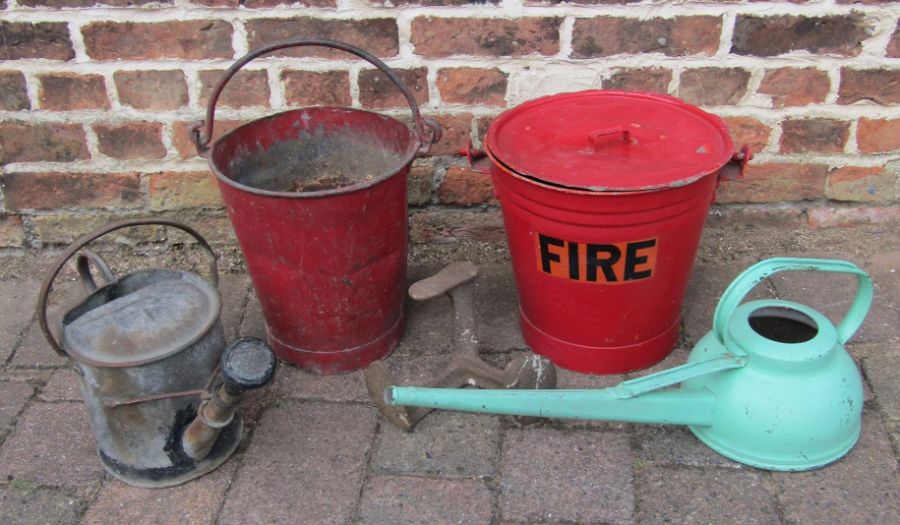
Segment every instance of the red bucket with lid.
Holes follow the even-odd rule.
[[[681,304],[703,227],[720,175],[740,171],[750,156],[746,148],[737,155],[723,120],[681,100],[656,94],[596,90],[550,96],[534,100],[503,113],[491,124],[484,146],[491,163],[492,180],[502,209],[519,297],[521,325],[526,344],[561,367],[586,373],[621,373],[651,366],[672,351],[679,333]]]

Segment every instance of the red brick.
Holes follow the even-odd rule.
[[[374,55],[383,58],[396,56],[399,51],[399,40],[396,19],[390,18],[347,20],[328,20],[306,17],[283,19],[266,19],[250,20],[246,22],[249,46],[253,50],[278,41],[297,37],[297,35],[314,35],[318,38],[339,40],[362,48]],[[279,51],[273,56],[318,57],[346,59],[355,56],[342,51],[316,46]]]
[[[152,23],[114,22],[93,22],[84,27],[82,31],[87,52],[93,60],[128,60],[185,59],[189,60],[233,57],[232,39],[232,27],[228,22],[219,21],[190,20]]]
[[[590,58],[623,54],[662,53],[668,56],[680,56],[715,53],[719,46],[722,21],[720,17],[706,16],[690,16],[692,17],[658,18],[643,20],[631,18],[610,17],[580,18],[575,20],[572,39],[573,58]]]
[[[900,70],[890,70],[868,69],[864,70],[847,68],[842,68],[838,104],[851,104],[855,102],[864,100],[884,105],[900,103]]]
[[[735,26],[731,52],[740,55],[771,56],[802,50],[822,54],[832,54],[844,56],[857,56],[861,50],[861,44],[869,35],[870,26],[864,15],[857,13],[841,15],[818,17],[796,16],[766,16],[738,15]]]
[[[426,243],[453,243],[462,240],[469,240],[485,242],[505,242],[506,238],[501,214],[498,208],[490,208],[482,212],[474,212],[470,210],[442,210],[428,209],[421,211],[413,211],[410,215],[410,242],[415,244]]]
[[[830,80],[826,72],[813,68],[783,68],[772,70],[767,70],[758,90],[759,93],[771,95],[774,107],[799,106],[824,102],[830,88]]]
[[[270,93],[268,83],[268,76],[266,70],[242,70],[229,80],[218,99],[217,106],[237,108],[248,107],[268,107]],[[199,76],[201,83],[200,105],[207,106],[212,90],[219,81],[224,71],[200,71]]]
[[[89,7],[96,6],[127,7],[146,5],[149,4],[161,4],[172,5],[174,0],[18,0],[19,6],[36,7],[67,8]]]
[[[197,122],[177,121],[173,123],[173,135],[172,142],[180,157],[184,159],[197,157],[198,155],[192,137],[192,128]],[[216,119],[214,124],[213,138],[213,142],[244,123],[243,121],[238,121],[220,120]]]
[[[850,121],[824,119],[788,119],[782,122],[782,133],[779,150],[783,153],[836,153],[843,152],[849,133]]]
[[[67,61],[73,59],[75,55],[69,33],[68,25],[63,22],[49,22],[37,23],[0,21],[0,32],[3,36],[3,44],[0,48],[0,60],[11,60],[40,58]]]
[[[508,75],[499,69],[493,68],[489,69],[460,67],[462,68],[446,68],[439,70],[437,78],[437,85],[443,102],[476,105],[482,105],[505,106]]]
[[[285,99],[288,105],[301,106],[321,105],[326,106],[350,106],[352,102],[350,92],[349,74],[344,71],[318,72],[291,70],[282,71],[281,79],[284,85]]]
[[[860,151],[864,153],[877,153],[888,152],[900,149],[900,120],[876,119],[861,118],[858,123],[857,136],[857,141]]]
[[[821,198],[824,193],[825,182],[827,175],[827,166],[812,164],[756,164],[751,162],[748,166],[743,178],[722,181],[717,192],[716,199],[717,203],[756,203],[800,201]]]
[[[493,193],[490,175],[477,172],[463,166],[450,166],[443,180],[438,188],[437,193],[441,203],[468,206],[479,204],[496,204],[497,201]]]
[[[473,117],[471,114],[461,114],[457,115],[431,115],[442,127],[443,132],[441,140],[437,143],[433,144],[428,154],[429,156],[448,155],[457,155],[460,150],[465,147],[471,136],[471,128]]]
[[[745,95],[750,75],[748,71],[738,68],[724,68],[709,67],[685,70],[682,74],[678,96],[688,102],[694,104],[712,106],[737,104]]]
[[[893,33],[886,50],[886,56],[894,58],[900,57],[900,21],[898,21],[897,27]]]
[[[336,0],[190,0],[195,4],[213,7],[243,7],[248,9],[274,7],[287,4],[290,5],[325,8],[328,7],[336,7]]]
[[[360,70],[358,82],[360,103],[363,107],[372,108],[407,107],[408,103],[403,95],[399,90],[381,71],[373,69]],[[416,100],[420,105],[426,103],[429,99],[426,67],[407,70],[394,69],[394,71],[400,79],[413,94]]]
[[[97,123],[92,126],[98,138],[100,152],[107,156],[122,160],[145,159],[160,159],[166,157],[166,149],[161,139],[162,124],[145,121],[143,122],[109,123]]]
[[[84,130],[80,124],[38,123],[31,123],[12,121],[0,122],[0,165],[16,162],[33,162],[38,161],[69,162],[90,157],[87,147]]]
[[[0,248],[17,248],[22,246],[25,241],[25,235],[24,228],[21,217],[4,213],[0,213]]]
[[[24,75],[19,71],[2,71],[0,74],[0,110],[17,110],[30,109],[31,107],[27,92],[27,87]]]
[[[890,171],[882,167],[862,167],[848,166],[832,170],[828,177],[826,185],[826,196],[830,199],[841,201],[873,202],[884,201],[890,201],[894,196],[894,189],[895,177]]]
[[[184,74],[179,70],[144,70],[140,71],[118,71],[113,74],[120,102],[125,105],[138,109],[155,111],[179,109],[188,103],[188,89]]]
[[[770,127],[751,117],[735,116],[737,117],[722,117],[728,127],[730,135],[735,146],[738,149],[745,145],[749,146],[752,152],[757,153],[765,149],[767,145],[771,131]]]
[[[416,54],[427,57],[442,57],[458,55],[489,56],[523,56],[531,54],[554,55],[559,51],[559,29],[562,19],[546,17],[524,17],[516,19],[442,18],[426,16],[416,18],[412,21],[411,38]]]
[[[12,210],[34,209],[43,210],[50,210],[73,207],[103,207],[108,206],[123,207],[136,205],[141,199],[140,179],[138,174],[50,173],[9,173],[2,176],[6,208]]]
[[[149,175],[149,197],[151,210],[158,211],[189,208],[193,209],[204,208],[222,208],[221,198],[213,175],[208,172],[164,172]]]
[[[622,68],[614,70],[612,76],[607,80],[603,82],[603,89],[609,89],[627,91],[634,91],[651,92],[667,94],[672,77],[672,71],[668,69],[652,67],[654,68]]]
[[[889,206],[885,207],[869,207],[849,208],[823,207],[811,208],[807,212],[809,227],[813,229],[820,228],[846,227],[864,224],[887,224],[900,222],[900,206]]]
[[[110,104],[108,98],[104,78],[99,75],[81,75],[65,73],[53,73],[39,76],[40,84],[39,96],[41,109],[61,111],[71,110],[108,109]]]

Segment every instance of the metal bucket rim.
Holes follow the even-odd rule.
[[[156,363],[174,355],[190,347],[205,337],[216,325],[221,320],[222,306],[221,294],[218,289],[196,273],[184,270],[168,268],[164,269],[145,269],[132,272],[111,283],[98,288],[66,313],[60,320],[58,324],[63,345],[69,357],[78,363],[98,368],[127,368]],[[66,345],[64,319],[90,297],[98,294],[105,293],[106,288],[136,275],[158,272],[161,271],[173,272],[191,277],[191,283],[201,288],[205,288],[213,302],[210,310],[212,314],[203,326],[198,330],[194,337],[187,341],[181,348],[177,348],[165,353],[142,359],[113,363],[92,359]]]
[[[241,125],[218,138],[204,154],[212,171],[218,180],[238,190],[255,195],[293,199],[320,198],[351,193],[367,189],[403,172],[416,156],[418,152],[419,142],[414,133],[401,121],[395,118],[375,112],[361,109],[336,106],[312,106],[292,109],[263,117]],[[406,153],[396,167],[377,177],[334,189],[305,192],[293,192],[265,190],[242,184],[227,176],[220,170],[213,159],[214,153],[220,142],[228,138],[238,130],[286,115],[290,113],[300,113],[311,110],[317,111],[321,110],[363,113],[371,115],[400,124],[407,132],[409,137],[409,145]]]

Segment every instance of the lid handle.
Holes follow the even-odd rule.
[[[610,142],[608,138],[613,135],[619,135],[622,141],[629,144],[632,143],[632,136],[631,131],[624,126],[617,126],[609,128],[603,129],[589,133],[588,136],[588,142],[594,147],[595,151],[604,145]]]
[[[182,230],[195,238],[209,257],[209,268],[210,279],[214,285],[218,285],[218,271],[216,255],[207,241],[194,229],[181,223],[167,219],[140,218],[116,221],[96,229],[82,236],[66,249],[52,267],[41,286],[37,308],[37,315],[40,328],[44,336],[53,350],[61,356],[68,356],[50,329],[47,317],[48,301],[53,283],[65,265],[74,255],[91,242],[107,234],[127,227],[147,225],[156,225],[172,227]],[[84,286],[90,292],[90,285],[96,286],[90,274],[87,261],[83,262],[79,256],[78,267]],[[88,259],[95,263],[103,276],[108,282],[115,280],[112,273],[104,261],[98,257],[91,259],[92,252],[86,251]],[[84,272],[87,272],[87,279]]]

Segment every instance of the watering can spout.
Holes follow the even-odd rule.
[[[470,412],[558,418],[704,426],[712,424],[714,415],[715,395],[707,389],[678,389],[648,393],[634,397],[621,398],[614,388],[598,390],[492,390],[391,387],[385,391],[385,401],[392,405],[405,405]]]

